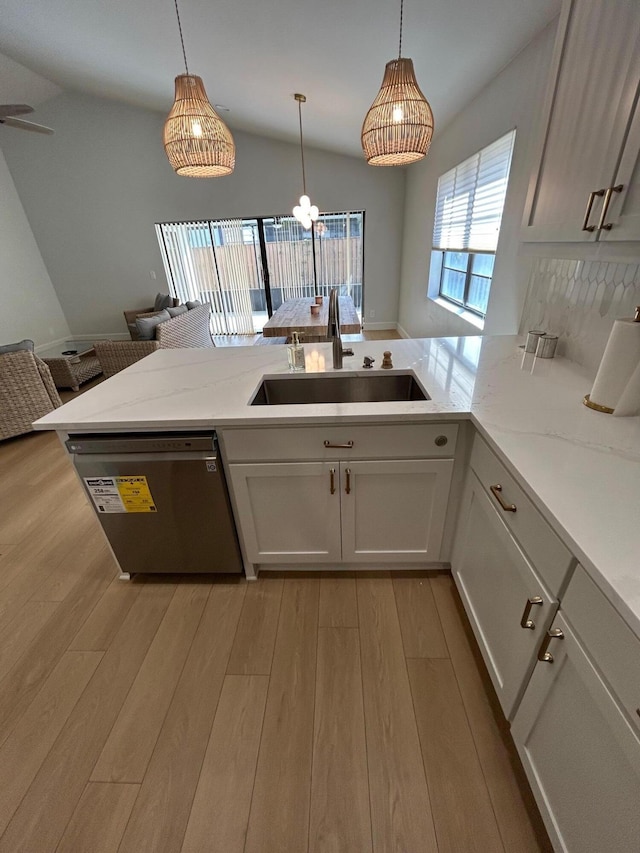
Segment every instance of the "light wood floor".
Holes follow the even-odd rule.
[[[193,853],[384,853],[388,852],[521,853],[549,848],[521,793],[521,778],[483,677],[449,576],[359,575],[262,576],[257,583],[209,578],[147,578],[121,583],[97,523],[55,435],[32,434],[0,444],[0,853],[84,853],[186,851]]]

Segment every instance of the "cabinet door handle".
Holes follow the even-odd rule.
[[[589,219],[591,215],[593,204],[596,196],[601,198],[605,193],[605,189],[599,189],[601,190],[593,191],[590,193],[583,222],[582,228],[581,230],[592,233],[595,229],[596,225],[588,225]]]
[[[611,230],[613,226],[612,222],[605,224],[605,220],[607,215],[611,199],[613,193],[620,193],[625,185],[619,184],[613,187],[609,187],[606,191],[605,197],[600,218],[598,225],[598,230]]]
[[[506,503],[502,495],[502,487],[500,484],[490,485],[490,490],[500,505],[502,509],[506,512],[516,512],[517,508],[515,504],[511,503],[511,504]]]
[[[345,492],[346,494],[350,494],[351,490],[351,469],[346,467],[345,471],[346,477]]]
[[[336,489],[335,488],[335,469],[331,467],[330,472],[330,492],[332,495],[335,494]]]
[[[533,605],[543,606],[543,599],[539,596],[534,596],[529,598],[528,599],[521,620],[520,624],[522,628],[534,630],[535,628],[535,623],[529,618]]]
[[[352,449],[355,443],[351,440],[346,443],[339,444],[334,444],[327,440],[324,440],[324,448],[347,449]]]
[[[552,639],[561,639],[565,636],[560,628],[555,628],[548,631],[540,647],[537,658],[541,662],[553,663],[554,659],[553,655],[547,651]]]

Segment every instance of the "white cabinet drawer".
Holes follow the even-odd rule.
[[[461,512],[461,522],[452,562],[453,575],[475,635],[506,717],[511,718],[536,662],[536,652],[557,610],[558,602],[546,589],[506,527],[474,474],[470,473],[467,480]]]
[[[430,424],[408,424],[368,426],[356,425],[317,427],[288,427],[284,426],[240,429],[224,429],[222,433],[226,457],[229,462],[317,460],[321,461],[389,458],[393,459],[412,458],[450,458],[454,456],[458,429],[457,424],[447,423]]]
[[[573,575],[562,603],[563,613],[588,651],[590,656],[622,706],[633,721],[636,731],[640,732],[640,640],[631,630],[620,615],[588,575],[582,566],[578,565]]]
[[[514,479],[480,436],[475,434],[470,464],[503,520],[553,594],[558,595],[564,584],[573,561],[572,554],[564,545]],[[517,511],[508,511],[501,506],[501,502],[507,506],[515,506]]]

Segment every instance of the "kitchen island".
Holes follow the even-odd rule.
[[[395,371],[413,371],[432,399],[425,401],[370,403],[335,403],[277,406],[249,406],[263,377],[288,375],[285,347],[264,347],[160,350],[38,421],[35,428],[77,433],[194,430],[205,428],[259,427],[471,421],[515,477],[525,483],[533,504],[640,636],[640,572],[636,531],[640,516],[640,418],[616,418],[588,410],[580,401],[591,388],[592,376],[565,359],[537,360],[523,354],[516,336],[503,336],[363,342],[354,344],[355,357],[345,359],[343,373],[371,373],[361,368],[366,354],[380,366],[384,349],[392,349]],[[330,343],[305,346],[308,371],[332,373]]]

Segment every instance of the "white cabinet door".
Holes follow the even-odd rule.
[[[248,561],[256,564],[283,563],[338,562],[341,557],[339,464],[335,463],[310,462],[306,463],[233,464],[228,467]]]
[[[555,849],[569,853],[637,853],[640,848],[640,733],[622,713],[565,620],[558,613],[552,628],[562,630],[563,638],[550,640],[549,649],[554,661],[537,664],[513,723],[511,731]]]
[[[551,242],[596,240],[606,232],[593,228],[590,232],[582,229],[590,193],[612,187],[618,182],[616,172],[629,128],[640,76],[640,13],[636,0],[566,0],[560,23],[558,41],[552,69],[553,87],[548,93],[546,130],[539,154],[539,169],[531,180],[522,240]],[[604,200],[603,194],[594,197],[588,226],[598,226]],[[613,194],[611,206],[611,214],[621,202]]]
[[[344,562],[421,562],[438,561],[453,468],[453,460],[399,460],[340,462],[342,516],[342,554]]]
[[[640,103],[637,103],[634,115],[615,180],[613,185],[621,188],[619,192],[612,192],[609,209],[602,225],[611,225],[610,229],[605,227],[599,233],[599,239],[606,241],[640,241]]]
[[[453,574],[470,621],[506,717],[511,718],[536,661],[536,650],[557,609],[557,600],[550,595],[509,532],[474,473],[469,471],[461,511],[452,563]]]

